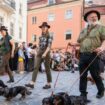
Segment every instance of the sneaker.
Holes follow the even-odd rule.
[[[11,83],[14,82],[14,79],[9,79],[11,80],[7,81],[7,83]]]
[[[100,92],[98,92],[96,96],[96,98],[100,98],[99,99],[103,97],[104,95],[104,91]]]
[[[51,87],[51,85],[46,85],[42,88],[45,89],[50,89]]]
[[[34,87],[34,85],[29,83],[30,84],[25,84],[26,87],[29,87],[33,89]]]

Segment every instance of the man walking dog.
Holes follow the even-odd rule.
[[[81,96],[83,96],[87,98],[87,79],[88,71],[90,71],[90,73],[96,84],[97,90],[98,88],[98,94],[97,92],[96,98],[102,98],[104,95],[104,86],[102,80],[100,76],[99,63],[99,58],[98,54],[104,50],[105,48],[105,26],[100,25],[99,22],[100,18],[100,14],[99,12],[95,10],[92,10],[88,12],[84,15],[84,19],[88,24],[88,25],[85,29],[84,28],[80,34],[79,39],[78,37],[78,42],[80,46],[80,57],[79,68],[81,77],[80,78],[80,88]],[[89,65],[92,61],[92,63],[89,67]],[[88,68],[87,70],[85,69]]]

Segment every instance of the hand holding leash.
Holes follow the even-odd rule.
[[[42,58],[43,60],[46,56],[45,52],[42,56]]]
[[[99,47],[93,51],[96,52],[98,54],[102,53],[105,49],[102,47]]]

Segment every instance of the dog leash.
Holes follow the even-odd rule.
[[[80,78],[82,75],[83,77],[83,75],[92,64],[100,54],[102,52],[99,52],[95,57],[84,70],[81,75],[77,78],[71,86],[70,89],[70,93],[73,87]]]
[[[21,78],[17,81],[10,86],[12,87],[18,83],[25,78],[28,74],[29,73],[26,74]],[[44,61],[44,58],[41,60]]]
[[[11,87],[12,87],[21,81],[28,75],[30,75],[28,73],[26,74],[21,78],[12,84],[11,83]]]
[[[60,73],[60,69],[57,76],[57,77],[55,81],[53,90],[51,94],[52,97],[54,95],[54,91],[56,87],[59,77]]]
[[[59,77],[60,73],[60,69],[59,71],[55,81],[53,89],[51,95],[52,97],[54,95],[54,91],[56,87]],[[66,48],[66,52],[67,52],[69,45],[69,43]]]
[[[95,57],[84,70],[81,75],[77,78],[70,88],[70,93],[71,91],[71,90],[76,83],[80,78],[86,71],[96,59],[100,54],[102,52],[99,52]],[[60,71],[59,71],[55,82],[53,92],[52,90],[51,96],[53,96],[54,92],[55,89],[57,84],[60,73]],[[68,93],[67,91],[66,93]]]

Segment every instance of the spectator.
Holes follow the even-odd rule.
[[[20,42],[19,46],[18,55],[18,72],[21,74],[25,73],[24,72],[24,60],[25,58],[23,50],[23,46]]]

